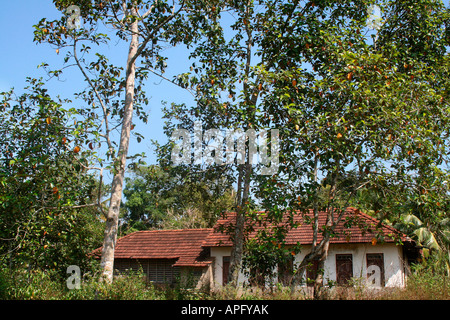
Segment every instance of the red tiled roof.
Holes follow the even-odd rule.
[[[173,266],[206,266],[212,262],[205,257],[204,249],[201,245],[207,235],[213,231],[213,229],[203,228],[205,229],[163,230],[158,230],[138,231],[127,235],[117,240],[114,257],[118,259],[178,259]],[[102,252],[102,247],[95,250],[94,255]]]
[[[383,242],[395,242],[395,235],[399,236],[402,241],[410,241],[410,239],[392,227],[381,223],[372,217],[354,208],[348,208],[340,222],[337,225],[335,229],[335,236],[330,239],[330,243],[371,243],[375,237],[380,242],[379,235],[383,236]],[[293,245],[298,243],[303,245],[312,244],[313,238],[313,227],[312,222],[307,223],[308,218],[313,218],[313,213],[311,209],[308,213],[304,214],[298,213],[294,214],[293,219],[299,225],[295,228],[290,228],[285,238],[286,245]],[[235,224],[236,218],[236,212],[228,213],[221,219],[219,219],[214,228],[214,232],[211,232],[206,238],[202,245],[205,247],[221,247],[233,246],[228,233],[224,230],[231,225]],[[274,224],[267,222],[265,224],[263,218],[259,221],[249,221],[248,218],[245,224],[245,228],[250,231],[249,238],[255,237],[258,230],[264,229],[269,230],[274,227]],[[319,212],[319,226],[318,241],[322,241],[321,227],[325,225],[327,217],[326,212]],[[281,225],[287,223],[287,215]]]

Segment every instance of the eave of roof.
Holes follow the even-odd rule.
[[[204,253],[204,249],[201,245],[206,237],[213,229],[203,228],[201,229],[182,229],[154,230],[138,231],[127,235],[121,238],[117,241],[114,255],[115,259],[177,259],[175,266],[196,266],[200,267],[209,265],[211,262]],[[98,257],[102,249],[101,247],[93,251],[93,255]]]

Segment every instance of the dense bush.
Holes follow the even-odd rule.
[[[100,280],[98,274],[90,274],[84,275],[81,281],[80,289],[67,289],[66,280],[53,272],[49,271],[29,271],[25,269],[21,269],[12,271],[5,269],[0,274],[0,299],[17,300],[125,300],[150,300],[160,299],[165,296],[150,284],[146,282],[142,274],[138,273],[134,273],[123,276],[116,277],[112,285]]]
[[[413,269],[413,274],[408,278],[407,287],[403,293],[405,294],[401,299],[412,299],[431,300],[436,299],[441,300],[445,299],[446,300],[450,299],[450,278],[448,275],[447,265],[439,261],[435,256],[419,264],[415,265]]]
[[[160,293],[150,284],[145,279],[142,273],[136,272],[121,276],[117,276],[112,284],[107,283],[103,281],[96,275],[85,277],[82,282],[80,289],[66,290],[65,299],[88,300],[156,300],[161,299]]]
[[[20,269],[12,271],[4,268],[0,273],[0,299],[17,300],[32,300],[36,299],[41,300],[64,299],[64,287],[62,282],[55,280],[60,277],[53,271],[47,271]]]

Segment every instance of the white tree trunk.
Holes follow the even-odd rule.
[[[130,29],[132,33],[127,62],[126,71],[126,92],[125,103],[123,111],[123,121],[119,149],[114,167],[115,171],[112,183],[110,204],[105,225],[105,229],[103,246],[101,260],[102,273],[105,280],[109,282],[113,281],[114,255],[115,245],[117,240],[118,222],[122,195],[123,183],[126,165],[126,160],[128,152],[132,123],[135,81],[135,56],[137,52],[139,44],[138,33],[138,23],[137,20],[131,23]],[[136,10],[132,10],[132,13],[136,14]]]

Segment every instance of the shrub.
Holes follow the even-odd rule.
[[[64,295],[64,288],[61,281],[56,280],[59,278],[55,271],[29,270],[23,268],[16,270],[3,269],[0,274],[0,295],[1,299],[16,300],[45,300],[62,299]]]
[[[413,269],[413,274],[408,278],[406,290],[403,293],[405,299],[413,299],[428,300],[443,299],[447,300],[450,299],[450,279],[446,273],[446,271],[438,265],[434,264],[432,260],[429,260],[423,263],[415,265]]]
[[[294,300],[310,298],[307,291],[297,290],[291,291],[290,287],[284,287],[279,284],[264,290],[257,287],[242,287],[237,289],[227,286],[210,292],[193,288],[185,283],[172,286],[155,286],[147,281],[142,272],[132,272],[115,277],[113,283],[109,284],[100,280],[100,272],[85,273],[81,280],[81,288],[69,290],[66,284],[66,279],[61,277],[55,270],[29,270],[25,268],[13,269],[4,268],[0,270],[0,299],[17,300],[153,300],[257,300],[261,299],[270,300]],[[412,274],[408,279],[406,288],[392,288],[370,289],[360,285],[356,281],[352,287],[339,287],[325,288],[324,299],[360,300],[373,300],[377,299],[390,300],[415,300],[450,299],[450,279],[447,275],[445,269],[438,267],[431,260],[414,266]]]
[[[140,272],[131,272],[127,274],[116,276],[111,284],[101,280],[99,274],[89,275],[85,275],[83,278],[80,289],[67,290],[66,299],[85,300],[154,300],[161,299],[161,296],[151,283],[147,282],[144,275]]]

